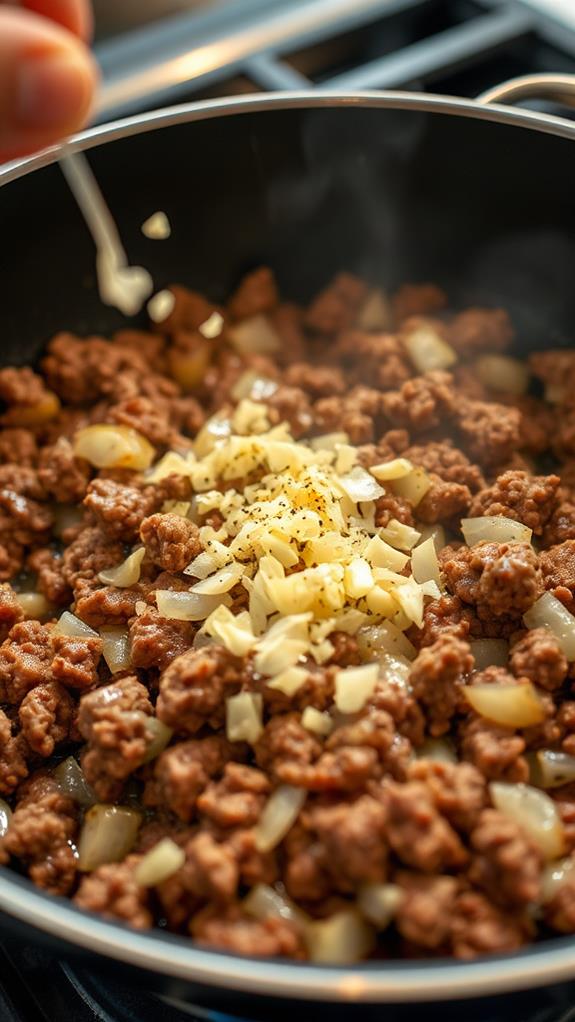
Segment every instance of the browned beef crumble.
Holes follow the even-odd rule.
[[[381,303],[373,325],[365,318],[374,293],[360,278],[342,272],[304,308],[282,300],[272,270],[261,266],[242,281],[225,308],[181,286],[173,287],[175,305],[167,320],[150,331],[122,330],[112,340],[61,333],[50,341],[39,369],[0,369],[0,796],[13,812],[0,843],[0,863],[14,867],[48,892],[72,897],[78,906],[143,930],[160,923],[205,945],[247,955],[310,957],[303,917],[312,923],[353,909],[366,885],[390,885],[397,903],[387,930],[371,935],[376,954],[451,955],[461,959],[516,950],[546,932],[575,933],[575,870],[543,901],[543,854],[532,836],[494,804],[492,783],[538,785],[535,758],[549,750],[575,756],[574,670],[559,639],[547,627],[527,628],[522,616],[547,592],[575,614],[575,406],[566,384],[575,370],[575,352],[542,350],[526,360],[535,387],[518,396],[478,373],[478,357],[509,352],[516,332],[503,309],[450,310],[447,295],[432,283],[407,284]],[[208,525],[217,539],[224,519],[217,507],[199,514],[189,476],[175,473],[153,482],[144,469],[99,469],[75,454],[74,435],[88,424],[106,424],[134,431],[152,445],[155,460],[170,451],[187,458],[210,415],[232,416],[240,396],[262,403],[271,426],[287,423],[295,440],[343,432],[365,468],[404,457],[427,475],[428,489],[419,500],[389,485],[373,504],[374,529],[435,529],[442,584],[424,603],[422,625],[408,627],[399,665],[382,664],[376,685],[359,712],[346,716],[335,709],[338,671],[363,664],[367,654],[357,635],[332,630],[325,657],[303,659],[304,675],[293,694],[268,687],[250,652],[240,657],[201,633],[201,622],[164,617],[156,607],[157,590],[185,593],[196,580],[184,571],[203,550],[201,528]],[[94,800],[139,812],[140,830],[118,861],[104,861],[91,871],[80,869],[77,851],[86,811]],[[464,694],[468,686],[532,686],[540,711],[537,721],[517,727],[479,715]],[[272,850],[259,845],[258,830],[267,802],[281,784],[301,790],[304,799],[293,824]],[[226,701],[245,692],[262,699],[262,730],[252,743],[227,739]],[[507,518],[532,530],[534,540],[463,542],[461,518]],[[408,340],[419,329],[433,332],[454,351],[454,365],[419,373],[410,359]],[[281,342],[276,352],[242,352],[233,345],[234,328],[253,317],[263,318]],[[168,838],[179,848],[180,864],[151,888],[142,885],[139,868],[149,852]],[[575,785],[569,782],[551,790],[567,856],[575,858]],[[250,911],[249,892],[263,883],[294,902],[299,912],[257,917]],[[138,581],[114,586],[104,575],[142,547]],[[108,660],[110,629],[129,644],[129,669],[112,672]],[[503,641],[507,663],[488,664],[477,640]],[[55,768],[73,755],[83,786],[68,788]],[[89,629],[73,634],[55,626],[62,611],[70,611]],[[221,490],[262,481],[259,472],[217,482]],[[247,607],[246,589],[236,585],[229,600],[234,613]],[[222,329],[215,339],[204,336],[203,326],[214,314]],[[325,732],[309,724],[319,713]]]

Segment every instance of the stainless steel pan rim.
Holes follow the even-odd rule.
[[[473,118],[530,129],[575,140],[575,123],[556,116],[490,102],[486,93],[486,100],[463,99],[440,95],[397,91],[345,92],[295,91],[275,94],[218,99],[180,105],[144,113],[94,127],[74,136],[64,145],[49,147],[35,156],[0,166],[0,186],[58,160],[64,153],[90,149],[100,145],[161,128],[213,118],[267,111],[356,107],[361,108],[407,110]],[[574,82],[575,77],[562,76]],[[530,80],[535,80],[541,76],[530,76]]]
[[[38,891],[31,884],[0,867],[0,909],[20,921],[68,943],[127,964],[191,982],[261,995],[328,1001],[409,1003],[485,996],[548,985],[572,979],[575,968],[575,939],[562,938],[532,947],[516,954],[464,962],[451,961],[362,963],[349,967],[332,967],[244,958],[201,949],[189,940],[155,931],[147,933],[137,932],[83,912],[71,904]],[[554,116],[495,104],[481,105],[492,98],[489,94],[477,101],[409,92],[327,93],[316,92],[287,93],[213,100],[154,111],[89,129],[62,146],[52,147],[33,157],[0,167],[0,186],[57,161],[64,151],[84,150],[149,131],[210,118],[269,111],[352,107],[407,110],[486,120],[575,140],[575,124]],[[533,95],[537,82],[525,82],[518,95]],[[518,94],[500,88],[493,97],[515,99]],[[574,80],[565,78],[558,84],[575,93]]]

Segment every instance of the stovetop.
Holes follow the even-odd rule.
[[[97,53],[105,77],[97,121],[174,102],[250,92],[307,88],[347,90],[405,88],[468,96],[515,75],[536,71],[575,72],[575,0],[240,0],[220,1],[216,7],[166,19],[98,44]],[[175,987],[169,999],[149,992],[143,984],[101,974],[100,969],[59,959],[31,942],[23,943],[10,936],[0,938],[0,1022],[189,1022],[193,1020],[232,1022],[293,1020],[294,1008],[289,1002],[278,1006],[229,995],[198,991],[186,1004]],[[575,1022],[575,983],[510,997],[428,1007],[321,1007],[330,1014],[330,1022],[347,1022],[352,1012],[367,1022],[417,1022],[434,1014],[449,1022],[513,1022]],[[295,1009],[305,1021],[318,1011],[315,1005]]]

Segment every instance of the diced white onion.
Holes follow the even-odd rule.
[[[413,507],[417,507],[425,495],[431,487],[432,483],[426,472],[420,468],[414,468],[412,472],[398,479],[393,480],[391,484],[394,493],[408,501]]]
[[[502,516],[482,516],[484,517],[469,518],[461,520],[461,529],[467,546],[472,546],[481,542],[508,543],[531,542],[532,530],[521,523]]]
[[[369,472],[379,481],[392,481],[403,478],[413,472],[414,468],[413,464],[407,458],[397,458],[387,462],[375,465],[369,467]]]
[[[237,584],[245,573],[245,566],[236,561],[220,569],[219,571],[196,583],[190,588],[189,592],[195,594],[213,596],[228,592]]]
[[[486,386],[495,390],[519,396],[525,394],[529,386],[530,375],[527,363],[507,356],[495,354],[488,354],[477,359],[474,366],[480,381]]]
[[[228,329],[228,336],[236,348],[242,353],[271,354],[279,350],[282,345],[281,337],[269,319],[264,314],[258,314],[235,325]]]
[[[89,808],[85,816],[78,844],[78,868],[82,871],[89,872],[106,863],[118,862],[124,859],[134,846],[141,820],[141,814],[133,808],[106,804],[96,804]]]
[[[82,806],[87,807],[94,805],[97,801],[95,794],[88,783],[78,762],[74,757],[70,756],[56,767],[53,774],[62,792],[72,798]]]
[[[274,677],[269,679],[266,684],[270,688],[281,692],[290,698],[304,685],[309,676],[309,672],[302,667],[293,666],[284,670]]]
[[[262,719],[263,703],[261,693],[241,692],[226,699],[226,735],[230,742],[246,741],[250,744],[255,744],[263,732],[263,723]]]
[[[400,550],[411,551],[414,546],[419,542],[421,534],[415,529],[402,523],[395,519],[391,519],[386,527],[379,530],[379,536],[392,546]]]
[[[416,649],[403,633],[390,621],[385,621],[378,625],[362,627],[357,633],[357,639],[360,650],[365,659],[379,659],[381,655],[389,654],[402,656],[412,661],[416,654]]]
[[[311,706],[307,706],[303,712],[301,720],[302,726],[307,730],[321,736],[327,736],[333,730],[334,722],[329,713],[319,711]]]
[[[171,236],[171,227],[170,222],[165,212],[160,210],[153,213],[150,217],[146,219],[142,225],[141,230],[145,237],[152,240],[165,240]]]
[[[548,750],[538,750],[534,755],[532,763],[533,769],[531,778],[535,786],[548,789],[575,782],[575,757],[561,751]]]
[[[60,617],[53,630],[53,634],[58,635],[81,638],[94,637],[98,638],[98,633],[69,611],[64,611]]]
[[[225,594],[217,595],[200,594],[187,591],[157,590],[155,594],[157,607],[161,616],[170,619],[189,621],[202,621],[210,615],[220,604],[226,600]]]
[[[311,618],[311,613],[306,613],[279,619],[256,644],[256,655],[254,659],[254,667],[258,673],[269,676],[275,676],[287,668],[293,666],[309,650],[309,622]]]
[[[349,564],[345,566],[344,573],[344,585],[347,595],[352,599],[359,599],[367,594],[374,584],[373,576],[368,561],[360,557],[355,557]]]
[[[163,289],[151,297],[147,304],[147,310],[150,320],[154,323],[158,324],[163,322],[168,319],[175,307],[176,300],[173,292],[167,289]]]
[[[322,434],[309,440],[309,445],[313,451],[319,451],[324,450],[333,451],[339,446],[349,444],[349,437],[347,433],[343,432],[335,432],[327,434]]]
[[[532,726],[542,722],[545,718],[545,709],[532,683],[508,684],[487,683],[463,687],[467,701],[477,713],[497,724],[512,728],[520,728]]]
[[[16,592],[16,600],[20,606],[26,618],[30,619],[40,619],[46,617],[50,612],[50,605],[43,593],[29,591],[27,592]]]
[[[554,634],[560,644],[565,655],[569,661],[575,660],[575,618],[552,593],[546,592],[533,605],[523,618],[526,627],[532,629],[540,627],[546,628]]]
[[[237,656],[246,656],[256,643],[248,614],[245,619],[242,614],[234,616],[228,608],[222,605],[212,612],[204,625],[204,630],[211,636],[217,639],[232,653]]]
[[[426,540],[415,547],[412,552],[411,559],[411,568],[414,578],[417,583],[423,583],[430,580],[435,581],[438,586],[441,586],[441,578],[439,564],[434,539],[431,537]]]
[[[422,322],[413,329],[401,334],[401,340],[407,351],[411,361],[418,372],[423,373],[449,368],[457,362],[457,355],[455,351],[444,339],[431,323]]]
[[[180,475],[186,477],[190,475],[193,462],[190,458],[194,458],[190,451],[185,458],[180,454],[175,451],[168,451],[155,465],[146,472],[145,477],[147,482],[154,483],[161,481],[171,475]]]
[[[107,569],[99,573],[99,580],[106,584],[121,588],[133,586],[139,581],[142,562],[145,556],[145,548],[141,547],[128,556],[123,562],[115,567]]]
[[[396,572],[402,572],[409,560],[408,555],[396,549],[388,543],[383,540],[380,535],[374,535],[368,542],[362,554],[372,567],[384,567]]]
[[[305,789],[287,785],[281,785],[272,793],[263,810],[254,832],[255,844],[258,850],[265,853],[276,847],[283,839],[296,821],[306,799],[307,793]]]
[[[75,455],[88,461],[97,468],[126,468],[141,470],[149,468],[155,456],[155,451],[149,441],[134,429],[126,426],[103,424],[97,424],[82,428],[75,434],[73,442]]]
[[[7,833],[10,823],[12,815],[12,810],[6,801],[0,798],[0,840]]]
[[[571,856],[552,862],[546,865],[543,871],[541,879],[541,904],[547,904],[552,901],[563,885],[571,879],[575,866],[575,859]]]
[[[419,524],[418,527],[421,531],[421,537],[418,546],[427,540],[427,539],[432,538],[437,552],[439,553],[446,545],[446,537],[445,528],[440,524],[437,523],[433,524]]]
[[[386,492],[379,484],[372,474],[361,466],[357,465],[349,473],[339,476],[339,484],[351,501],[355,503],[361,503],[376,500]]]
[[[269,918],[277,918],[300,924],[304,923],[307,917],[292,901],[273,887],[260,883],[252,888],[242,903],[243,910],[251,916],[257,919],[262,920]]]
[[[545,793],[526,784],[508,784],[500,782],[493,782],[488,786],[492,802],[499,811],[513,820],[525,831],[547,860],[556,859],[565,852],[565,839],[564,828],[555,802]]]
[[[305,938],[311,962],[346,965],[364,958],[375,946],[375,934],[373,928],[368,925],[357,910],[349,909],[337,913],[323,920],[314,921],[305,928]]]
[[[357,900],[357,906],[363,917],[380,931],[384,930],[392,921],[403,900],[403,893],[401,888],[394,884],[373,884],[364,884],[359,890]]]
[[[375,691],[379,674],[379,668],[377,664],[367,664],[359,667],[352,667],[337,671],[335,677],[335,704],[340,713],[347,714],[353,714],[359,712]]]
[[[165,837],[156,844],[144,857],[138,865],[134,873],[134,879],[137,884],[144,887],[155,887],[172,876],[184,865],[186,858],[184,850],[169,837]]]
[[[151,741],[147,748],[146,755],[142,763],[148,763],[155,759],[166,747],[169,743],[174,733],[172,728],[168,726],[156,717],[146,717],[145,725],[148,733],[151,737]]]
[[[509,650],[509,645],[506,640],[498,639],[481,639],[475,640],[470,643],[471,652],[474,658],[476,670],[482,670],[491,666],[500,666],[504,667],[508,664]]]
[[[435,761],[455,764],[458,761],[455,749],[451,741],[445,738],[428,738],[422,745],[417,748],[416,753],[417,759],[427,759]]]
[[[357,327],[362,330],[369,331],[389,330],[393,322],[391,307],[388,297],[382,289],[377,288],[370,291],[364,303],[360,309],[356,322]]]
[[[199,327],[199,332],[207,339],[212,340],[219,336],[222,332],[224,321],[223,316],[216,309]]]
[[[246,370],[239,378],[231,390],[231,396],[236,401],[240,401],[250,397],[253,401],[263,401],[272,396],[278,388],[278,383],[274,380],[262,376],[253,370]]]
[[[130,635],[128,629],[124,627],[110,626],[105,626],[100,629],[100,636],[102,640],[103,648],[103,656],[112,674],[122,671],[129,670],[131,666],[131,658]]]

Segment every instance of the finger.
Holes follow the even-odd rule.
[[[80,128],[88,117],[97,79],[96,66],[89,52],[81,42],[64,29],[31,12],[3,5],[0,9],[0,160],[11,159],[50,144]]]
[[[93,23],[91,3],[87,0],[20,0],[22,6],[34,12],[50,19],[66,28],[84,40],[90,40],[92,33]]]

